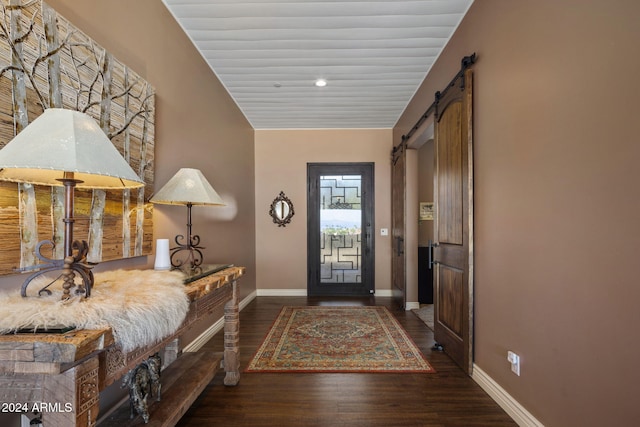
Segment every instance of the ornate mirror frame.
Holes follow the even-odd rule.
[[[280,227],[284,227],[291,222],[291,219],[295,213],[293,205],[290,199],[286,197],[283,191],[280,191],[279,195],[273,201],[270,207],[269,214],[272,218],[274,223]]]

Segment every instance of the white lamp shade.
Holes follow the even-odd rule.
[[[158,204],[187,205],[225,205],[223,201],[206,179],[200,170],[188,168],[181,168],[150,200],[150,202]]]
[[[0,151],[0,180],[55,186],[62,186],[60,180],[66,172],[73,172],[73,178],[82,181],[76,184],[78,188],[91,188],[112,189],[131,188],[144,186],[144,181],[137,175],[111,142],[93,118],[81,112],[65,109],[49,108],[25,128],[4,147]]]

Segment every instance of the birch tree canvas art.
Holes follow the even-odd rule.
[[[0,0],[0,148],[48,108],[66,108],[84,112],[93,117],[126,160],[145,182],[145,188],[121,191],[76,190],[74,235],[77,240],[86,240],[89,245],[88,262],[97,262],[150,254],[152,250],[152,208],[145,202],[153,192],[154,130],[154,89],[146,81],[62,17],[42,0]],[[36,244],[42,240],[52,240],[51,258],[60,259],[63,255],[64,190],[60,187],[49,187],[0,182],[0,274],[13,273],[16,269],[30,267],[38,263],[35,253]]]

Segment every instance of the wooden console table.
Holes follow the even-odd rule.
[[[96,425],[99,408],[100,391],[121,378],[125,373],[156,352],[165,349],[163,363],[166,367],[176,360],[180,361],[163,370],[163,399],[159,407],[165,410],[160,421],[152,416],[151,422],[161,421],[161,425],[174,425],[213,376],[223,360],[225,373],[224,385],[235,386],[239,380],[239,339],[238,280],[244,273],[245,267],[221,266],[204,266],[202,271],[187,277],[185,287],[191,302],[186,319],[176,332],[158,343],[124,353],[115,344],[111,329],[93,330],[75,330],[62,334],[13,334],[0,336],[0,403],[6,406],[4,412],[31,412],[35,409],[41,409],[43,427],[86,427]],[[183,332],[217,308],[224,306],[224,350],[218,355],[203,353],[179,355],[178,338]],[[187,364],[209,367],[207,372],[198,372],[197,395],[193,389],[188,393],[164,393],[166,371],[166,380],[173,383],[181,383],[178,379],[180,370],[174,367],[182,364],[182,359]],[[173,397],[183,401],[172,401]]]

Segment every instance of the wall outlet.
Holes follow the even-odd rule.
[[[520,376],[520,356],[515,353],[511,351],[508,351],[508,353],[507,360],[510,362],[511,366],[511,371],[517,375]]]
[[[383,236],[388,236],[388,229],[386,228],[381,228],[380,231],[380,235]]]

